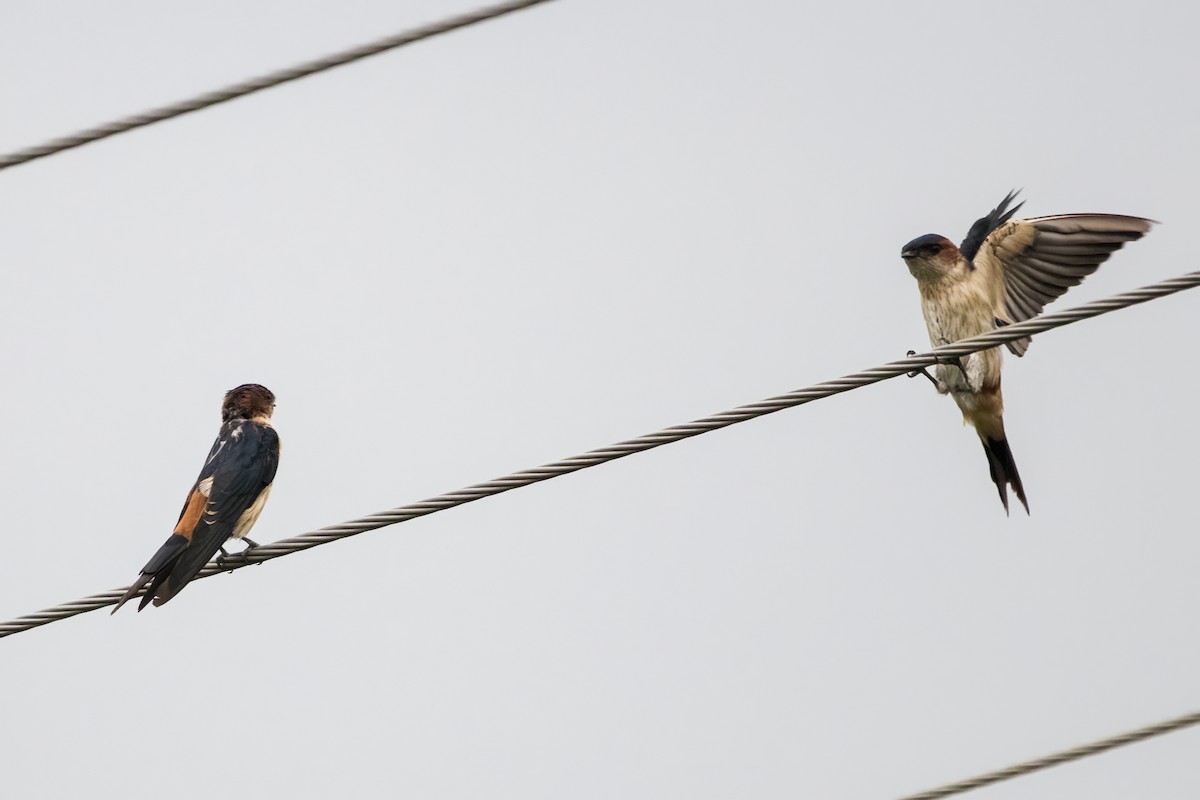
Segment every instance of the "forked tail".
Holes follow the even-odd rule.
[[[997,487],[1000,498],[1008,515],[1009,512],[1007,486],[1011,485],[1016,495],[1029,515],[1029,508],[1019,473],[1006,437],[1001,434],[1000,438],[980,437],[989,462],[991,477]]]

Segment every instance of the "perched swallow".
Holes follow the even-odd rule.
[[[139,605],[139,611],[152,601],[156,607],[169,601],[203,568],[231,536],[243,540],[249,548],[257,545],[246,536],[263,509],[276,473],[280,450],[279,438],[269,422],[275,407],[275,395],[260,384],[245,384],[225,393],[222,408],[222,428],[189,495],[173,533],[146,565],[137,579],[114,608],[113,613],[149,583]]]
[[[1023,203],[1009,209],[1017,194],[1011,191],[993,211],[975,222],[959,247],[941,235],[927,234],[904,245],[901,255],[918,284],[923,312],[932,345],[937,347],[1035,317],[1044,306],[1081,282],[1127,242],[1138,240],[1150,230],[1153,220],[1110,214],[1070,214],[1009,221]],[[983,444],[991,474],[1007,514],[1009,485],[1029,513],[1025,492],[1005,434],[1001,388],[1001,350],[995,347],[937,367],[937,380],[925,372],[941,394],[951,393],[967,422],[974,426]],[[1016,356],[1023,356],[1032,340],[1023,337],[1006,345]]]

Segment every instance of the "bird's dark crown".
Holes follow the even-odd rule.
[[[946,238],[940,235],[931,233],[919,237],[906,244],[902,249],[902,258],[916,257],[928,258],[938,254],[948,244],[952,245]]]
[[[244,384],[228,391],[224,397],[222,408],[222,420],[227,422],[233,419],[250,419],[261,416],[270,417],[273,411],[275,403],[275,395],[264,386],[257,384]]]

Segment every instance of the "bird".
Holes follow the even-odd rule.
[[[246,536],[263,510],[276,474],[280,451],[279,438],[271,424],[276,398],[270,390],[260,384],[243,384],[225,393],[221,407],[222,425],[200,473],[188,494],[173,533],[153,556],[113,610],[112,614],[149,584],[138,606],[139,612],[151,602],[156,606],[166,603],[187,585],[218,551],[227,556],[224,545],[230,537],[241,539],[249,549],[258,545]]]
[[[1011,220],[1024,203],[1011,206],[1019,191],[1010,191],[998,205],[972,225],[966,237],[958,247],[944,236],[929,233],[905,243],[900,254],[918,284],[923,315],[934,348],[1037,316],[1046,305],[1082,281],[1125,244],[1142,238],[1156,222],[1142,217],[1097,213],[1078,213]],[[981,440],[1005,513],[1009,514],[1008,486],[1029,513],[1028,500],[1005,432],[1001,386],[1002,351],[997,347],[937,364],[937,379],[922,369],[912,375],[923,373],[941,394],[950,394]],[[1005,344],[1015,356],[1024,356],[1032,340],[1026,336]]]

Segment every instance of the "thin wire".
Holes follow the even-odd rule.
[[[989,773],[923,792],[903,797],[898,800],[936,800],[1021,776],[1044,769],[1098,754],[1123,746],[1196,725],[1200,722],[1200,712],[1194,712],[1173,719],[1047,756],[1031,760]]]
[[[341,539],[402,522],[594,466],[759,417],[909,373],[947,359],[957,357],[1199,286],[1200,270],[1082,306],[1016,323],[914,356],[656,432],[424,500],[260,546],[221,565],[210,563],[197,575],[198,579],[260,563]],[[116,603],[129,587],[122,587],[37,612],[0,624],[0,638]]]
[[[36,146],[0,156],[0,171],[122,133],[174,118],[321,72],[429,38],[551,1],[547,0],[515,0],[479,9],[343,51],[250,79],[182,101],[123,118]]]

